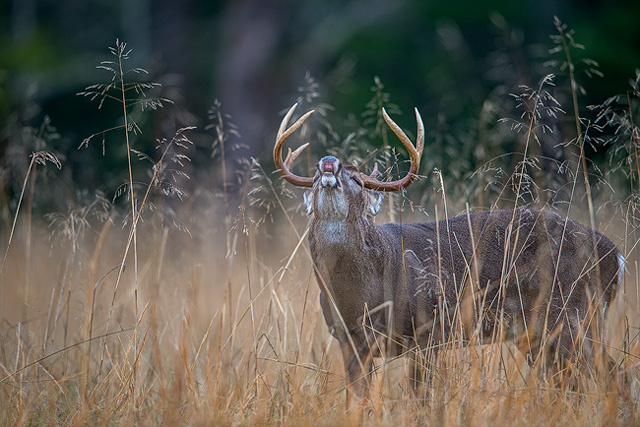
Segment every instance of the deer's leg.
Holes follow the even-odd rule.
[[[359,340],[354,337],[353,344],[347,340],[346,342],[341,342],[341,348],[346,371],[348,379],[347,382],[347,406],[350,406],[351,401],[358,402],[368,397],[372,374],[373,358],[366,340]]]
[[[578,385],[578,378],[577,373],[595,373],[596,350],[604,347],[594,344],[594,336],[600,336],[592,329],[597,327],[596,319],[589,317],[593,323],[585,319],[584,310],[572,312],[564,310],[552,310],[549,319],[550,324],[542,341],[540,355],[545,368],[540,374],[546,374],[546,379],[556,386],[577,389]]]
[[[429,402],[430,391],[433,379],[432,375],[433,369],[433,365],[437,357],[437,352],[435,348],[431,349],[423,349],[415,348],[409,356],[409,380],[415,398],[425,404]]]
[[[602,327],[602,314],[598,307],[586,310],[586,315],[576,313],[567,319],[557,341],[557,354],[561,366],[573,368],[574,367],[582,372],[588,372],[594,376],[604,375],[605,378],[610,378],[610,374],[616,370],[616,363],[606,350],[605,339]]]
[[[530,368],[534,367],[538,361],[540,354],[540,349],[542,344],[541,339],[541,335],[539,332],[532,328],[532,330],[524,333],[519,336],[516,341],[516,344],[519,351],[524,357]]]

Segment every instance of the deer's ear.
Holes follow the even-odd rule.
[[[303,196],[304,203],[306,207],[306,211],[308,215],[312,214],[313,212],[313,194],[312,190],[306,190]]]
[[[368,198],[368,210],[370,214],[375,216],[380,210],[381,206],[384,196],[384,194],[380,192],[367,192]]]

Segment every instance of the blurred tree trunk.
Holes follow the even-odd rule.
[[[249,146],[250,155],[256,156],[265,151],[262,144],[266,136],[267,123],[278,122],[277,111],[272,110],[276,96],[274,91],[281,77],[264,75],[273,59],[278,45],[279,34],[282,23],[278,21],[276,10],[271,0],[240,0],[230,2],[220,21],[224,23],[219,39],[221,44],[219,58],[225,58],[216,63],[216,81],[214,86],[226,112],[230,114],[243,137],[243,142]]]

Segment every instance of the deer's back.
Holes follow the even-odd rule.
[[[547,309],[557,321],[568,308],[585,314],[591,300],[607,305],[614,299],[618,287],[619,275],[623,260],[614,243],[602,234],[575,221],[548,211],[520,210],[499,210],[491,212],[478,212],[429,223],[403,224],[402,229],[405,258],[414,258],[419,261],[420,268],[407,284],[413,313],[430,320],[430,313],[436,308],[437,298],[443,298],[453,308],[473,286],[477,300],[495,315],[500,311],[507,316],[520,317],[523,310],[526,314]],[[381,227],[399,235],[400,224],[387,224]]]

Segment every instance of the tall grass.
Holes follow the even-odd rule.
[[[11,233],[3,239],[6,249],[0,276],[2,322],[0,326],[0,423],[7,425],[152,425],[281,424],[285,425],[418,424],[475,425],[631,425],[640,423],[640,336],[637,199],[640,166],[637,161],[637,87],[631,90],[624,105],[611,100],[594,113],[600,121],[620,126],[612,143],[612,168],[605,177],[587,163],[583,148],[588,139],[579,102],[575,72],[569,79],[576,139],[565,141],[567,160],[556,164],[557,171],[567,174],[570,192],[549,189],[545,176],[536,175],[541,159],[536,150],[546,128],[542,115],[552,118],[565,110],[546,90],[552,79],[546,76],[535,89],[521,88],[516,97],[523,105],[508,127],[522,136],[524,149],[513,152],[514,161],[505,163],[502,155],[491,160],[461,187],[436,172],[433,186],[425,179],[415,185],[415,197],[428,192],[430,204],[421,210],[407,209],[407,195],[401,195],[397,221],[425,220],[425,212],[436,219],[477,206],[532,206],[562,209],[608,234],[624,250],[628,268],[622,293],[609,311],[609,326],[603,344],[619,366],[611,373],[599,358],[592,372],[574,370],[572,388],[547,377],[537,365],[531,368],[514,343],[501,343],[498,335],[493,345],[462,346],[457,336],[442,344],[438,354],[428,351],[417,354],[418,367],[433,377],[422,389],[426,402],[414,393],[406,375],[414,368],[405,357],[377,359],[372,391],[363,412],[346,406],[346,382],[338,343],[329,335],[318,302],[319,291],[305,239],[308,219],[301,215],[299,191],[282,188],[269,167],[252,160],[239,173],[238,199],[229,196],[228,171],[223,174],[224,205],[204,209],[206,190],[187,196],[176,185],[181,163],[188,162],[189,129],[180,129],[174,137],[159,142],[156,155],[137,153],[151,165],[139,173],[131,133],[141,131],[131,113],[133,104],[157,108],[168,101],[145,96],[156,85],[127,80],[132,73],[121,67],[130,53],[119,41],[112,51],[118,60],[102,64],[114,77],[109,83],[90,87],[83,94],[102,102],[122,103],[121,125],[95,134],[126,149],[127,169],[122,171],[127,207],[95,197],[63,214],[49,215],[50,227],[36,219],[30,239],[25,232],[31,223],[16,207]],[[377,123],[371,120],[343,136],[327,125],[317,132],[321,141],[334,142],[354,158],[352,141],[366,138],[365,127]],[[211,116],[217,146],[224,151],[229,136],[240,136],[217,103]],[[161,208],[166,196],[199,197],[198,203],[176,204],[174,209],[191,233],[173,225]],[[390,106],[380,82],[376,80],[373,103]],[[475,185],[488,190],[481,199],[470,196]],[[360,152],[357,157],[366,165],[376,153]],[[306,90],[318,94],[312,78],[306,77]],[[30,287],[26,288],[26,250],[31,261],[28,271]],[[31,162],[54,159],[35,153]],[[558,24],[559,36],[567,38],[566,28]],[[394,168],[393,155],[388,157],[387,171]],[[595,181],[607,180],[611,186],[591,185]],[[555,191],[554,204],[543,195]],[[570,70],[575,65],[563,49]],[[306,93],[310,107],[318,100]],[[47,191],[37,181],[33,191]],[[228,156],[220,164],[229,167]],[[618,178],[622,172],[634,178]]]

